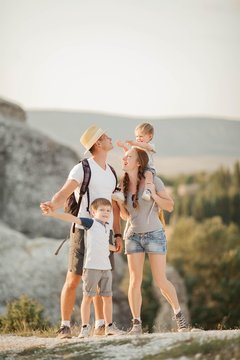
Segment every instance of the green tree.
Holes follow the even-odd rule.
[[[216,217],[206,220],[202,224],[198,223],[192,218],[184,218],[180,219],[176,226],[169,245],[169,259],[185,278],[187,288],[189,296],[189,305],[193,323],[206,329],[220,328],[231,328],[240,326],[240,306],[239,302],[240,294],[240,237],[239,228],[235,225],[231,224],[228,226],[224,225],[220,217]]]

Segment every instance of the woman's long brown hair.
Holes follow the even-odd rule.
[[[133,147],[137,153],[137,160],[140,164],[138,168],[137,181],[136,192],[133,196],[133,207],[136,208],[138,207],[138,195],[140,183],[142,178],[144,178],[144,171],[147,166],[149,159],[147,153],[143,150],[137,147]],[[125,199],[125,206],[127,203],[127,196],[129,188],[129,181],[130,183],[129,175],[125,172],[123,179],[123,191]]]

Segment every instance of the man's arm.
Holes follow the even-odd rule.
[[[65,202],[70,195],[76,188],[79,185],[77,181],[75,180],[67,180],[61,189],[53,196],[51,200],[40,204],[40,207],[43,213],[46,214],[47,214],[49,209],[51,209],[53,211],[59,208],[63,207]]]

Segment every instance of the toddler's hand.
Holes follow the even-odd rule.
[[[123,148],[124,147],[124,143],[122,141],[118,140],[117,139],[116,145],[119,147]]]

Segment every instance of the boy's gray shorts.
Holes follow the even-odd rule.
[[[96,296],[97,294],[101,296],[112,296],[112,271],[110,270],[103,270],[89,269],[85,269],[84,268],[82,277],[83,283],[83,294],[89,296]]]
[[[84,242],[85,233],[86,233],[83,229],[75,228],[75,232],[74,234],[71,230],[70,235],[69,255],[69,259],[68,270],[73,273],[78,275],[82,275],[83,270],[84,256],[85,249]],[[112,268],[114,271],[114,254],[111,250],[110,253],[109,257]],[[110,232],[109,243],[113,245],[113,234],[112,230]]]

